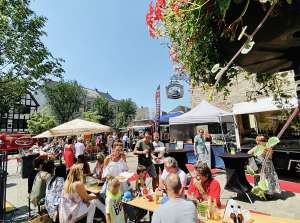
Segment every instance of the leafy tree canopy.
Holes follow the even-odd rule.
[[[109,102],[108,100],[103,97],[97,97],[94,102],[93,105],[93,111],[96,112],[96,113],[98,117],[98,121],[102,124],[107,125],[111,125],[114,117],[115,109],[114,105]]]
[[[36,112],[32,114],[30,120],[27,121],[29,131],[33,134],[38,134],[43,132],[56,126],[56,124],[55,117],[48,114],[49,113],[43,112]]]
[[[60,123],[66,122],[75,117],[75,113],[79,111],[83,101],[86,93],[79,84],[75,81],[63,81],[52,84],[45,85],[45,93],[49,103],[51,109]]]
[[[36,15],[30,8],[30,0],[0,0],[0,93],[0,107],[5,110],[19,100],[20,97],[26,93],[26,91],[31,90],[39,85],[43,81],[47,80],[52,76],[60,77],[64,71],[62,68],[62,59],[55,58],[49,51],[44,44],[41,39],[46,34],[43,30],[46,21],[45,17]],[[6,91],[6,95],[2,93]]]

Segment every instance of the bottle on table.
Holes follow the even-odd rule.
[[[238,213],[237,211],[238,215],[237,213],[237,219],[238,223],[243,223],[244,221],[244,217],[242,213],[241,208],[242,207],[238,206]]]
[[[238,223],[237,218],[237,216],[235,212],[234,207],[235,206],[231,205],[230,214],[231,223]]]

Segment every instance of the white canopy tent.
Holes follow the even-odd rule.
[[[200,104],[188,112],[181,115],[177,117],[171,118],[169,119],[169,123],[170,125],[191,124],[212,123],[231,122],[233,122],[233,118],[232,114],[221,109],[211,104],[204,100],[200,103]]]
[[[292,98],[283,104],[277,101],[276,101],[271,97],[267,97],[269,98],[264,98],[258,99],[255,101],[246,102],[238,103],[233,105],[233,114],[235,115],[246,114],[250,114],[262,112],[275,111],[283,109],[289,109],[296,108],[298,105],[298,101],[296,98]]]
[[[96,133],[109,132],[113,130],[108,126],[97,123],[84,120],[80,119],[74,119],[74,120],[67,122],[53,128],[38,135],[32,138],[46,138],[50,137],[63,136],[78,135],[87,132],[94,134]]]

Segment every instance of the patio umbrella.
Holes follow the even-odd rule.
[[[32,138],[44,138],[60,136],[64,136],[79,135],[88,132],[92,134],[112,131],[111,127],[97,123],[84,120],[80,119],[74,119],[74,120],[67,122],[53,128],[38,135]]]

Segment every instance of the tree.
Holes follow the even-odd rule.
[[[108,100],[103,97],[97,97],[94,102],[93,105],[93,110],[99,117],[99,121],[101,124],[108,125],[112,124],[114,117],[114,105],[111,104]]]
[[[60,123],[63,123],[68,121],[74,117],[75,112],[79,112],[79,110],[82,104],[83,100],[85,96],[85,92],[82,88],[76,81],[71,81],[67,82],[63,81],[58,82],[54,84],[45,85],[45,93],[49,103],[51,109]]]
[[[30,0],[1,0],[0,3],[0,94],[0,108],[5,108],[5,110],[19,100],[22,95],[26,94],[26,91],[31,90],[39,85],[42,81],[47,80],[52,76],[60,77],[63,72],[61,64],[63,59],[54,58],[44,44],[41,39],[46,34],[43,30],[46,20],[46,18],[42,16],[38,16],[29,8]],[[9,94],[1,94],[4,92],[9,92]]]
[[[119,128],[125,127],[127,124],[124,112],[118,112],[115,117],[113,125],[113,127],[118,129]]]
[[[52,116],[48,114],[45,112],[36,112],[32,114],[30,120],[27,121],[29,131],[33,134],[38,134],[43,132],[56,126],[56,122],[54,116]]]
[[[101,118],[98,114],[97,116],[97,112],[87,111],[88,112],[83,112],[82,115],[85,120],[95,122],[99,122],[100,117]]]
[[[117,106],[118,106],[118,113],[123,113],[125,120],[125,124],[127,124],[135,117],[137,108],[136,102],[135,104],[131,99],[123,99],[121,100],[120,100]]]

